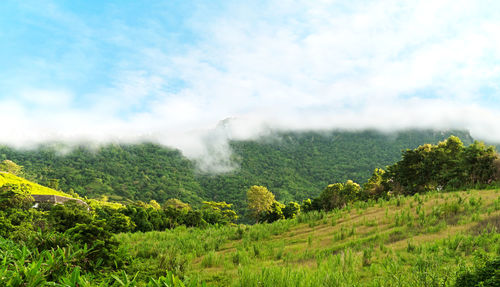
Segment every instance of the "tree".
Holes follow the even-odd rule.
[[[266,187],[253,185],[247,192],[247,197],[248,207],[250,211],[252,216],[255,218],[257,223],[259,222],[259,218],[264,213],[271,210],[271,206],[275,200],[274,194],[271,193]]]
[[[131,218],[119,212],[116,212],[111,215],[111,217],[106,221],[106,225],[109,231],[110,230],[112,233],[129,232],[135,229],[135,224],[131,219]]]
[[[232,205],[225,202],[204,201],[202,209],[203,218],[207,223],[212,224],[235,224],[238,217],[235,211],[231,209]]]
[[[368,181],[363,185],[363,196],[369,198],[375,199],[381,197],[385,194],[388,189],[387,186],[387,182],[385,179],[385,170],[376,167],[372,175]]]
[[[288,219],[295,218],[300,212],[301,208],[299,204],[295,202],[289,202],[283,210],[283,213],[286,219]],[[310,200],[309,201],[310,203]]]
[[[93,220],[92,215],[87,209],[87,208],[73,201],[68,201],[63,204],[56,204],[50,209],[48,217],[49,221],[55,230],[62,232],[74,227],[78,224],[88,224]]]
[[[185,203],[178,199],[174,198],[170,198],[163,204],[163,208],[165,209],[169,207],[171,207],[177,209],[186,209],[190,210],[192,209],[190,205],[187,203]]]
[[[30,208],[33,204],[33,198],[30,194],[28,186],[24,184],[5,184],[0,187],[0,209],[3,210],[10,208],[15,208],[26,209]]]
[[[160,204],[155,200],[150,200],[149,205],[150,206],[155,209],[158,210],[162,209],[161,208]]]
[[[361,188],[359,184],[355,183],[351,180],[347,180],[345,184],[339,183],[331,184],[326,187],[323,191],[320,196],[320,200],[325,210],[330,210],[343,207],[347,203],[360,198]]]
[[[261,213],[261,216],[263,221],[272,222],[285,218],[283,211],[284,207],[286,206],[277,201],[274,201],[271,205],[268,211]]]
[[[313,210],[312,206],[312,202],[311,199],[307,198],[309,199],[304,199],[302,202],[302,206],[301,204],[300,208],[303,212],[307,212]]]
[[[456,287],[471,287],[480,286],[487,287],[500,286],[500,256],[495,258],[484,262],[479,263],[475,270],[471,271],[468,270],[459,275],[456,281]]]
[[[136,206],[137,212],[133,218],[134,223],[135,222],[136,226],[136,230],[143,232],[146,232],[151,231],[155,228],[149,220],[149,215],[146,208],[145,208],[141,206]]]
[[[484,184],[496,179],[496,173],[498,172],[498,168],[494,162],[499,158],[493,146],[486,146],[484,143],[475,141],[475,142],[466,148],[463,153],[464,154],[463,159],[464,161],[466,182],[470,185],[474,185],[480,183]]]
[[[105,224],[103,221],[96,220],[86,223],[79,223],[70,229],[67,230],[64,234],[80,244],[85,245],[89,248],[88,256],[90,260],[87,264],[88,264],[87,268],[97,268],[103,263],[108,266],[119,263],[124,258],[119,258],[117,253],[119,242],[115,239],[110,231],[104,228]]]
[[[55,190],[59,190],[59,181],[60,183],[59,179],[49,179],[49,181],[47,183],[47,187],[51,188]]]
[[[440,142],[436,145],[432,145],[428,144],[420,146],[413,150],[407,150],[403,152],[402,160],[387,168],[387,173],[383,175],[385,182],[390,184],[393,191],[405,194],[412,194],[431,190],[450,189],[454,189],[473,186],[478,184],[484,185],[496,180],[500,167],[497,162],[498,156],[493,146],[487,146],[481,142],[475,142],[469,146],[465,147],[458,137],[450,136],[447,140]]]

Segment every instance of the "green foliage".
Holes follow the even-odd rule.
[[[435,145],[427,144],[420,146],[413,150],[408,149],[403,152],[402,160],[388,167],[387,173],[382,175],[386,183],[392,191],[407,194],[414,194],[439,189],[453,189],[488,184],[495,180],[495,176],[498,172],[495,162],[498,158],[494,147],[485,145],[479,142],[475,142],[465,148],[459,138],[452,136],[446,140]]]
[[[8,159],[4,160],[0,163],[0,172],[6,172],[10,173],[14,175],[20,175],[22,171],[22,166],[17,165],[17,164],[10,160],[6,160]]]
[[[16,185],[21,186],[29,192],[29,194],[36,195],[56,195],[66,197],[72,197],[71,195],[58,191],[52,189],[29,181],[23,178],[14,175],[9,173],[0,173],[0,187],[4,185]]]
[[[121,213],[117,212],[116,212],[111,215],[111,217],[106,221],[106,226],[110,232],[115,233],[126,232],[130,232],[134,230],[136,226],[136,225],[131,219],[131,218]]]
[[[322,204],[322,208],[326,210],[331,210],[336,208],[340,208],[346,205],[346,204],[355,200],[360,199],[361,195],[361,189],[360,185],[350,180],[343,184],[341,183],[331,184],[326,187],[321,194],[319,198]]]
[[[163,202],[169,198],[175,197],[190,202],[202,202],[201,198],[205,197],[202,189],[195,179],[195,171],[194,164],[182,156],[178,151],[152,144],[144,144],[135,145],[110,145],[92,149],[78,146],[62,156],[59,150],[62,145],[46,145],[34,150],[16,150],[6,147],[0,147],[0,158],[12,160],[23,165],[27,178],[46,186],[55,179],[59,180],[58,187],[66,192],[72,189],[80,195],[95,198],[106,195],[115,200],[138,200],[147,201],[154,199],[159,202]]]
[[[194,205],[199,205],[203,200],[224,201],[233,204],[234,209],[240,214],[246,209],[246,192],[251,185],[259,185],[268,187],[280,202],[301,201],[305,198],[313,198],[318,196],[323,188],[333,181],[344,182],[349,179],[359,182],[366,182],[374,168],[392,164],[400,158],[402,149],[413,148],[425,143],[435,143],[454,134],[465,140],[467,144],[473,142],[467,132],[454,131],[444,132],[411,130],[387,135],[374,131],[352,132],[339,131],[294,133],[290,132],[275,133],[271,136],[249,141],[231,141],[230,145],[233,155],[232,159],[239,165],[238,169],[230,173],[220,174],[202,174],[197,172],[194,162],[188,160],[178,151],[150,143],[135,145],[108,145],[92,149],[83,147],[72,148],[59,144],[47,145],[31,150],[17,150],[0,145],[0,160],[12,160],[23,166],[27,178],[43,185],[48,185],[51,180],[55,179],[59,180],[59,188],[68,193],[72,190],[82,196],[90,198],[99,198],[103,195],[109,196],[110,200],[126,203],[130,200],[141,200],[147,202],[153,199],[160,203],[170,198],[176,198]],[[69,149],[69,152],[63,154],[58,151],[62,148]],[[243,220],[249,221],[247,215]]]
[[[176,198],[169,198],[163,205],[163,206],[165,209],[170,207],[172,208],[179,209],[183,210],[182,209],[190,210],[193,208],[187,203],[185,203],[180,200]]]
[[[252,185],[258,185],[265,186],[275,194],[277,200],[281,202],[301,201],[305,198],[313,198],[318,196],[325,186],[333,182],[344,182],[350,179],[356,182],[366,182],[375,168],[387,166],[399,160],[403,149],[414,148],[426,143],[436,143],[445,139],[453,134],[459,136],[468,144],[472,142],[470,135],[466,132],[454,131],[441,132],[425,130],[412,130],[389,134],[385,134],[374,131],[352,132],[339,131],[309,132],[298,133],[290,132],[276,133],[269,137],[263,137],[256,140],[242,141],[232,141],[230,145],[239,168],[232,173],[216,175],[198,175],[197,179],[209,198],[215,200],[219,198],[234,204],[236,210],[240,211],[246,206],[245,197],[246,190]]]
[[[301,204],[300,209],[304,212],[312,211],[313,209],[313,207],[312,200],[308,198],[309,199],[304,199],[302,202],[302,206]]]
[[[275,201],[274,194],[269,191],[266,187],[253,185],[247,191],[247,196],[248,208],[255,219],[259,222],[259,219],[266,213],[270,211],[272,206]]]
[[[30,208],[33,206],[33,200],[26,186],[22,184],[10,184],[8,183],[0,186],[0,237],[11,238],[17,237],[24,238],[26,234],[39,227],[38,224],[41,224],[41,213]]]
[[[292,219],[299,215],[301,210],[301,206],[296,202],[289,202],[283,210],[283,214],[286,219]],[[310,200],[309,201],[310,203]]]
[[[59,232],[63,232],[69,229],[74,227],[78,224],[86,224],[90,223],[93,219],[92,214],[88,211],[86,206],[81,205],[73,201],[68,201],[63,204],[57,204],[52,207],[49,212],[48,219],[53,228]]]
[[[123,270],[115,273],[113,270],[103,266],[99,266],[98,272],[86,269],[93,252],[92,249],[87,249],[72,245],[39,251],[0,237],[0,286],[54,286],[69,287],[78,286],[82,287],[105,286],[149,286],[153,287],[164,286],[186,287],[205,286],[204,284],[199,284],[193,280],[185,283],[171,272],[164,272],[162,277],[148,277],[143,279],[142,282],[138,280],[137,275],[129,275]]]
[[[110,266],[119,262],[124,258],[117,257],[118,244],[117,240],[112,235],[112,233],[105,228],[105,222],[101,221],[93,221],[89,223],[79,223],[74,227],[66,231],[65,234],[70,237],[74,242],[89,247],[88,258],[90,259],[89,264],[89,268],[95,269],[101,265]]]
[[[27,186],[23,184],[10,184],[8,183],[0,186],[0,209],[4,209],[3,210],[11,208],[28,209],[33,205],[33,199],[29,192]]]
[[[386,171],[380,168],[376,168],[371,176],[368,180],[363,186],[363,197],[366,199],[375,199],[386,196],[388,189],[388,183],[384,179]]]
[[[202,216],[205,221],[210,224],[223,224],[221,225],[230,224],[235,224],[238,217],[235,211],[231,209],[233,204],[227,204],[226,202],[222,202],[204,201],[203,206],[201,210],[202,212]]]
[[[495,259],[489,260],[482,260],[480,268],[479,266],[473,271],[466,271],[460,275],[457,279],[455,287],[473,287],[480,286],[489,287],[500,286],[500,256]]]
[[[208,280],[218,285],[253,286],[332,286],[372,285],[451,286],[458,270],[470,262],[471,254],[499,254],[500,238],[498,234],[498,196],[491,190],[471,195],[458,194],[453,197],[436,192],[408,197],[385,193],[392,187],[404,194],[439,188],[452,188],[465,185],[482,185],[496,179],[498,159],[493,149],[477,142],[465,148],[458,138],[451,137],[437,145],[426,145],[403,153],[403,159],[386,170],[376,169],[363,190],[353,181],[328,185],[317,199],[303,201],[302,206],[288,199],[283,206],[264,186],[252,186],[247,192],[249,206],[257,220],[268,222],[251,226],[235,226],[236,214],[227,202],[205,201],[201,208],[170,197],[162,206],[154,200],[136,201],[125,206],[91,202],[92,210],[71,200],[63,205],[56,205],[47,211],[31,209],[30,186],[11,182],[1,182],[0,193],[0,286],[96,286],[198,286],[199,279]],[[466,271],[456,282],[481,282],[485,286],[497,286],[497,260],[477,265],[476,271]],[[450,226],[474,224],[468,231],[426,244],[415,241],[411,237],[418,235],[419,240],[448,233]],[[293,198],[290,194],[278,189],[282,199]],[[105,180],[95,180],[92,185],[105,185]],[[13,175],[0,172],[0,179]],[[375,205],[386,213],[382,217]],[[218,272],[222,267],[233,271]],[[373,216],[368,223],[364,215]],[[301,209],[309,212],[300,214]]]
[[[262,213],[261,212],[261,216],[260,221],[273,222],[282,219],[286,218],[285,217],[283,210],[284,208],[285,210],[285,205],[282,204],[276,201],[274,201],[271,205],[268,210]]]

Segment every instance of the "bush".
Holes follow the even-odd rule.
[[[119,243],[105,227],[104,221],[94,221],[87,224],[76,224],[76,226],[66,231],[65,234],[78,243],[83,246],[90,247],[88,268],[93,269],[101,264],[109,267],[122,262],[123,258],[119,258],[117,252]]]
[[[52,207],[49,213],[49,221],[54,229],[60,232],[63,232],[69,229],[74,227],[78,224],[89,224],[92,220],[92,215],[87,209],[87,208],[73,201],[68,201],[63,204],[57,204]]]
[[[491,287],[500,286],[500,257],[486,262],[483,266],[477,268],[473,272],[467,271],[461,274],[457,279],[455,286],[460,287],[473,287],[477,286],[486,287]]]

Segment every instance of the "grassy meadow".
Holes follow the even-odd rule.
[[[10,173],[0,172],[0,187],[6,184],[25,185],[30,194],[37,195],[54,195],[68,197],[74,197],[70,195],[61,191],[55,190],[38,184],[17,176]]]
[[[138,273],[138,277],[165,274],[166,269],[183,278],[186,283],[203,282],[216,286],[453,286],[457,273],[472,267],[476,261],[500,255],[500,190],[492,190],[476,190],[446,193],[433,193],[366,202],[358,202],[330,213],[320,212],[305,213],[291,220],[281,220],[270,224],[230,227],[212,227],[205,229],[190,229],[183,227],[162,232],[134,233],[119,234],[118,238],[131,253],[134,263],[129,271]]]

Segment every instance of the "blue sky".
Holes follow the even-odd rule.
[[[0,3],[0,120],[16,123],[5,130],[1,142],[21,146],[54,140],[103,142],[152,140],[182,149],[186,154],[195,156],[225,145],[227,138],[251,138],[262,134],[267,128],[296,130],[340,128],[351,129],[375,128],[385,130],[409,128],[466,128],[479,138],[500,142],[500,87],[500,1],[327,1],[80,1],[7,1]],[[216,131],[217,123],[226,118],[233,119],[223,132]],[[207,139],[215,139],[213,146],[207,148]]]

